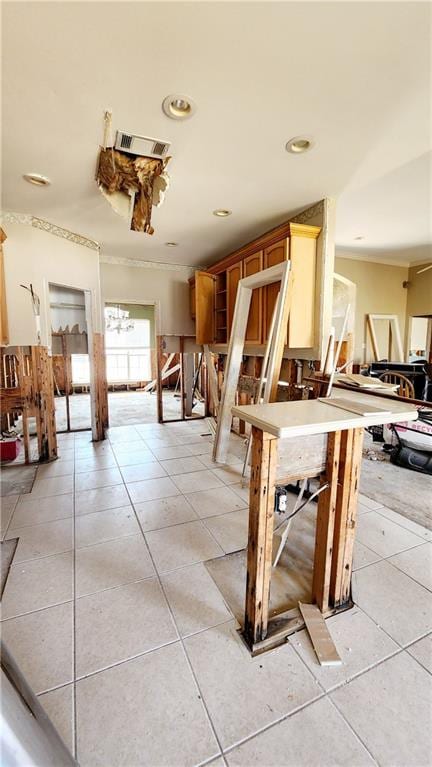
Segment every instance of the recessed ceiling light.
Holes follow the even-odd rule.
[[[287,151],[293,154],[300,154],[304,153],[308,151],[314,146],[314,142],[311,137],[307,136],[298,136],[291,139],[287,142],[285,147]]]
[[[227,209],[217,209],[213,211],[213,215],[217,217],[227,217],[231,215],[232,213],[232,211]]]
[[[162,104],[162,108],[166,116],[172,119],[178,120],[182,120],[190,118],[196,110],[196,107],[193,101],[187,96],[180,94],[171,94],[165,98]]]
[[[359,241],[363,240],[364,238],[365,240],[364,236],[360,235],[361,236],[356,236],[354,239],[354,240]]]
[[[178,245],[178,243],[176,242],[167,242],[164,244],[168,247],[177,247]]]
[[[51,181],[47,177],[40,174],[34,173],[30,173],[28,174],[24,174],[23,177],[27,182],[37,186],[47,186],[51,184]]]

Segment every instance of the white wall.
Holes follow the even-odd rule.
[[[4,250],[6,293],[10,335],[10,345],[35,345],[37,341],[36,328],[30,296],[19,284],[32,285],[41,302],[41,343],[49,347],[51,342],[50,333],[51,329],[49,283],[85,290],[90,290],[92,295],[93,323],[93,330],[100,333],[101,327],[99,256],[96,251],[28,225],[13,223],[5,223],[4,228],[7,238],[3,245]]]
[[[190,316],[188,279],[192,274],[191,269],[187,267],[176,270],[151,268],[144,266],[130,266],[123,264],[100,263],[102,300],[123,303],[132,302],[145,303],[154,303],[156,307],[156,334],[195,335],[194,324]]]

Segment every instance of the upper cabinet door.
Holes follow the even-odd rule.
[[[243,275],[242,272],[242,262],[238,262],[230,267],[226,270],[227,299],[227,314],[228,336],[228,340],[230,335],[236,299],[238,284]]]
[[[189,282],[189,288],[190,308],[190,312],[192,319],[195,319],[196,313],[196,295],[195,280]]]
[[[280,289],[280,282],[269,285],[264,288],[264,293],[263,310],[264,314],[263,341],[267,342],[273,313],[278,293]],[[284,261],[289,258],[289,242],[286,238],[268,247],[264,251],[264,269],[271,267]]]
[[[289,322],[288,343],[290,348],[310,348],[314,346],[315,337],[315,299],[317,235],[319,228],[293,225],[290,241],[290,256],[294,285]]]
[[[206,272],[198,271],[195,274],[195,293],[196,327],[196,342],[201,345],[206,344],[212,344],[214,341],[214,286],[215,276]]]
[[[248,322],[246,331],[245,342],[246,345],[260,345],[262,342],[262,288],[252,290],[252,297],[250,306]],[[259,251],[243,260],[243,277],[247,277],[263,270],[263,251]]]

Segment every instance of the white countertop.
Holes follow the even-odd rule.
[[[232,408],[232,414],[256,427],[281,439],[307,435],[332,432],[347,429],[365,427],[395,422],[413,421],[417,419],[417,408],[413,405],[406,403],[378,397],[371,397],[365,394],[338,389],[333,395],[339,399],[343,397],[349,400],[369,405],[373,408],[382,407],[384,412],[366,416],[353,413],[317,400],[304,400],[256,405],[238,406]]]

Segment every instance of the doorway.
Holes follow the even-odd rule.
[[[56,433],[85,431],[91,430],[95,420],[94,405],[92,395],[92,359],[89,351],[93,344],[91,295],[90,291],[49,283],[49,299],[51,330],[52,365],[55,400]]]
[[[142,423],[153,423],[157,420],[156,413],[156,396],[145,388],[156,376],[155,354],[156,339],[155,330],[155,304],[146,304],[109,301],[104,305],[105,339],[106,369],[107,374],[109,418],[111,427]]]

